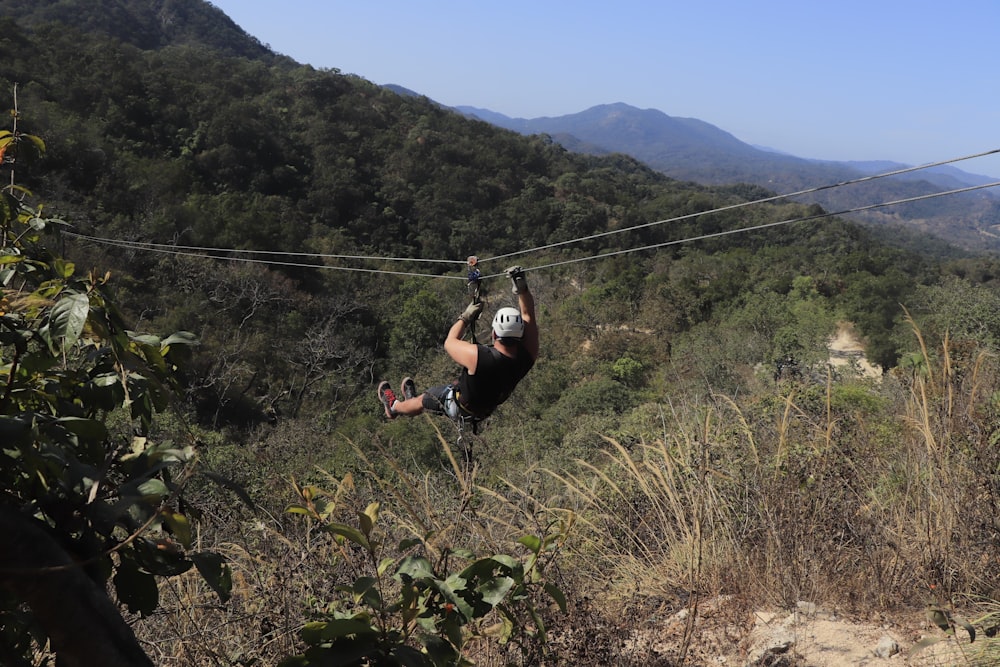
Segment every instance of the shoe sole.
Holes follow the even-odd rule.
[[[402,380],[401,386],[401,395],[407,400],[413,398],[417,395],[415,385],[411,377],[407,377]],[[413,389],[412,393],[407,391],[407,386],[408,382]]]
[[[383,406],[387,419],[394,419],[396,415],[393,415],[390,410],[386,400],[383,399],[384,391],[390,391],[390,386],[388,382],[384,381],[377,386],[377,396],[379,401]]]

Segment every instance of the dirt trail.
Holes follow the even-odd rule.
[[[829,363],[833,366],[850,366],[856,364],[864,377],[881,377],[881,370],[869,363],[865,356],[863,346],[850,324],[842,323],[838,328],[837,334],[828,341],[828,347],[830,351]]]

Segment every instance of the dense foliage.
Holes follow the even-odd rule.
[[[148,615],[159,605],[156,575],[172,577],[196,566],[223,599],[228,595],[229,573],[221,555],[193,548],[193,533],[181,493],[194,452],[190,443],[156,439],[152,427],[154,415],[168,407],[178,358],[195,339],[184,331],[165,337],[131,331],[105,289],[108,274],[78,275],[75,265],[50,251],[61,221],[44,217],[13,177],[0,193],[0,282],[3,286],[0,332],[2,371],[6,376],[0,401],[3,448],[0,454],[0,522],[5,538],[0,554],[0,615],[6,663],[23,664],[17,654],[31,654],[32,640],[56,650],[104,661],[103,641],[127,648],[132,664],[148,664],[129,631],[96,622],[105,612],[104,588],[113,584],[118,600],[132,612]],[[0,146],[8,171],[44,149],[44,140],[19,130],[15,111],[12,130],[0,130]],[[77,634],[66,628],[78,624]]]
[[[710,189],[671,181],[623,156],[596,158],[570,154],[542,137],[521,137],[442,109],[425,99],[401,96],[360,79],[277,60],[230,57],[201,45],[175,45],[146,51],[101,32],[84,32],[62,23],[34,22],[31,29],[10,18],[3,28],[7,86],[18,80],[30,130],[48,137],[50,152],[38,170],[24,174],[30,184],[44,189],[75,231],[104,238],[179,246],[456,260],[474,252],[489,257],[681,216],[681,221],[554,249],[532,258],[538,263],[679,240],[748,225],[815,214],[794,204],[762,206],[699,217],[703,211],[761,196],[757,188]],[[308,400],[331,406],[340,415],[369,379],[373,361],[382,369],[424,363],[461,291],[448,281],[397,288],[398,278],[305,269],[320,259],[277,256],[293,266],[211,264],[197,258],[71,243],[80,261],[114,265],[124,276],[121,300],[127,311],[162,327],[194,329],[204,340],[189,393],[203,420],[209,425],[245,424],[300,412]],[[822,220],[625,256],[633,268],[615,277],[616,269],[584,267],[581,276],[595,287],[566,302],[568,324],[583,316],[589,326],[653,328],[667,340],[761,302],[750,295],[787,296],[797,275],[812,278],[817,295],[870,338],[875,361],[892,366],[897,356],[891,328],[909,289],[935,278],[926,262],[873,240],[867,232],[835,220]],[[769,363],[801,348],[803,341],[772,340],[743,361]],[[541,279],[554,285],[574,282],[581,269],[566,268]],[[768,338],[787,316],[772,309],[762,335]],[[585,303],[610,298],[624,306],[592,310]],[[268,348],[278,337],[295,342],[274,356]]]

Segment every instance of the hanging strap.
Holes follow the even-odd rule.
[[[481,272],[478,266],[478,257],[474,255],[470,255],[467,259],[468,272],[467,275],[467,291],[473,304],[480,303],[482,294]],[[478,344],[475,329],[475,321],[469,325],[470,339],[473,344]]]

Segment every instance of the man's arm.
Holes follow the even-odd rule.
[[[525,327],[521,342],[522,348],[530,355],[533,360],[537,358],[539,351],[539,333],[535,313],[534,300],[524,276],[524,269],[519,266],[508,267],[505,272],[512,281],[513,292],[518,298],[521,317]]]
[[[474,374],[478,363],[478,346],[462,339],[466,329],[466,323],[463,319],[459,319],[451,327],[444,343],[444,349],[454,361],[467,369],[470,374]]]
[[[524,334],[521,338],[521,347],[534,359],[538,359],[538,323],[535,319],[535,299],[528,287],[527,283],[522,281],[517,294],[517,305],[521,312],[521,320],[524,324]]]

